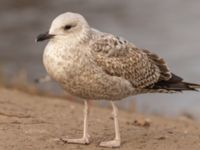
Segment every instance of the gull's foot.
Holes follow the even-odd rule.
[[[99,146],[103,147],[116,148],[120,147],[121,142],[119,141],[121,140],[113,140],[111,141],[101,142]]]
[[[89,136],[85,137],[83,137],[79,139],[75,139],[61,138],[60,140],[67,143],[72,144],[82,144],[86,145],[90,144]]]

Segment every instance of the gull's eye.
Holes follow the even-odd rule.
[[[64,30],[68,30],[72,28],[72,26],[70,25],[66,25],[65,27],[64,25]]]

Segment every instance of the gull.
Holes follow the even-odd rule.
[[[120,130],[118,119],[118,110],[114,101],[120,100],[129,96],[147,93],[174,93],[186,90],[196,91],[200,86],[200,85],[191,83],[184,82],[182,78],[172,73],[163,58],[160,57],[156,54],[146,49],[137,48],[135,45],[121,37],[113,35],[114,34],[105,33],[91,27],[83,16],[79,14],[70,12],[65,13],[60,15],[54,19],[48,32],[41,34],[37,37],[37,41],[49,40],[49,41],[44,51],[43,58],[43,63],[49,76],[60,84],[64,90],[71,94],[81,98],[84,100],[84,112],[83,137],[79,139],[72,139],[64,138],[63,140],[68,143],[86,144],[90,144],[90,137],[88,129],[88,119],[89,111],[88,104],[89,100],[105,100],[110,101],[113,109],[113,113],[115,134],[115,138],[110,141],[104,141],[100,143],[100,146],[107,147],[120,147],[121,143]]]

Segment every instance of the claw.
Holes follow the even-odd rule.
[[[90,144],[89,135],[88,137],[84,137],[79,139],[75,139],[61,138],[60,140],[66,143],[73,144],[82,144],[86,145]]]
[[[119,141],[121,140],[113,140],[111,141],[101,142],[99,146],[104,147],[112,148],[116,148],[120,147],[121,142]]]

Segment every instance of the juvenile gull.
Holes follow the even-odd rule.
[[[37,37],[37,41],[41,41],[49,39],[49,42],[44,50],[43,61],[45,67],[50,77],[56,81],[69,93],[79,97],[85,99],[83,138],[77,139],[62,139],[69,143],[89,144],[90,138],[88,131],[88,100],[110,100],[113,108],[114,123],[115,129],[115,136],[114,140],[100,143],[100,146],[109,147],[119,147],[121,142],[119,129],[117,108],[115,105],[114,101],[120,100],[128,96],[146,93],[169,93],[180,92],[184,90],[196,90],[196,88],[200,88],[200,85],[183,82],[183,79],[172,73],[163,59],[157,55],[145,49],[136,48],[132,43],[120,37],[108,33],[104,33],[90,27],[84,17],[79,14],[68,12],[58,16],[53,20],[49,32],[42,34]]]

